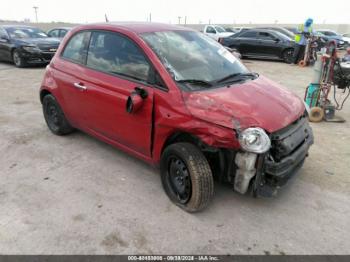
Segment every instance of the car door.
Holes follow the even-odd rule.
[[[91,37],[86,65],[87,69],[85,73],[83,84],[86,88],[83,100],[84,104],[81,109],[84,112],[86,121],[85,126],[92,132],[119,143],[143,155],[150,156],[151,152],[152,115],[153,105],[153,88],[148,83],[149,75],[151,71],[151,65],[139,47],[131,40],[125,36],[114,32],[104,31],[94,31]],[[126,110],[127,101],[129,97],[136,89],[141,90],[147,94],[147,97],[143,99],[142,107],[135,113],[128,113]]]
[[[274,57],[278,57],[281,52],[280,53],[281,47],[281,40],[274,35],[269,32],[260,31],[259,33],[258,31],[258,40],[259,38],[257,49],[258,53],[263,56]]]
[[[83,127],[86,121],[84,113],[83,115],[84,100],[86,96],[86,89],[84,86],[84,76],[87,72],[85,66],[87,54],[87,50],[90,38],[91,32],[87,31],[82,31],[72,36],[64,48],[64,49],[59,58],[53,61],[50,66],[53,70],[54,78],[56,80],[56,84],[60,93],[61,103],[64,103],[64,112],[70,121],[74,126],[79,128]]]
[[[11,46],[12,46],[10,42],[11,41],[5,29],[1,28],[0,29],[0,61],[11,61]]]
[[[240,36],[237,37],[237,39],[235,39],[236,45],[240,53],[244,55],[250,55],[258,53],[256,49],[258,44],[257,36],[257,32],[253,30],[247,30],[249,31],[242,32]]]

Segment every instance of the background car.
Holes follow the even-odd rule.
[[[277,59],[281,59],[288,63],[290,63],[292,60],[294,49],[295,42],[288,37],[278,32],[272,30],[264,29],[249,29],[251,30],[242,31],[230,37],[223,38],[219,39],[220,43],[231,48],[236,48],[240,52],[243,57],[251,57],[262,58]]]
[[[73,28],[70,27],[61,27],[57,28],[54,28],[49,31],[48,31],[47,35],[50,37],[53,37],[61,39]]]
[[[240,31],[239,30],[235,28],[231,27],[225,27],[224,30],[225,28],[226,32],[236,33]]]
[[[282,27],[260,27],[257,29],[267,29],[276,31],[283,34],[287,36],[293,40],[294,40],[295,36],[295,34],[289,30],[286,29]]]
[[[327,41],[327,42],[331,40],[335,40],[338,48],[344,48],[348,43],[345,42],[342,35],[341,35],[334,31],[326,29],[325,29],[316,30],[316,32],[322,35],[322,37],[326,39]]]
[[[297,27],[285,27],[283,28],[295,34],[298,32]]]
[[[217,41],[218,41],[219,38],[223,37],[227,37],[232,35],[235,34],[231,32],[227,32],[222,26],[214,25],[206,25],[204,28],[203,33],[212,38]]]
[[[342,35],[344,41],[346,42],[347,46],[350,46],[350,33],[347,33]]]
[[[57,39],[48,37],[45,32],[40,29],[34,27],[26,26],[17,26],[5,25],[0,27],[0,60],[5,61],[12,62],[18,67],[23,67],[29,64],[47,63],[51,60],[58,48],[60,41]]]

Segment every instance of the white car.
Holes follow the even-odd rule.
[[[347,44],[349,47],[350,45],[350,33],[347,33],[342,35],[343,36],[343,40],[348,43]]]
[[[218,38],[222,38],[230,36],[234,34],[233,32],[227,32],[222,26],[214,25],[206,25],[204,28],[203,33],[216,40],[217,41],[220,39]]]

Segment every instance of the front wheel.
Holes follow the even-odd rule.
[[[170,200],[183,209],[188,212],[196,212],[201,210],[207,206],[213,197],[214,191],[214,185],[212,173],[208,162],[203,154],[195,145],[188,143],[176,143],[167,147],[162,155],[161,162],[161,178],[164,189]]]
[[[24,59],[22,58],[17,50],[14,50],[12,54],[12,58],[13,62],[14,63],[16,67],[21,68],[25,67],[26,65],[26,63]]]

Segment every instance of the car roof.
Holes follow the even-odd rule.
[[[273,32],[277,32],[275,30],[264,28],[249,28],[249,29],[244,32],[248,32],[250,31],[265,32],[271,32],[269,33]]]
[[[48,31],[63,29],[70,30],[74,27],[55,27],[51,29]]]
[[[121,29],[138,34],[145,33],[153,32],[168,31],[174,31],[179,30],[184,31],[193,31],[195,30],[185,27],[177,26],[168,24],[148,22],[109,22],[105,23],[100,23],[90,24],[84,25],[77,27],[77,30],[81,30],[96,29],[96,28],[103,29]]]

